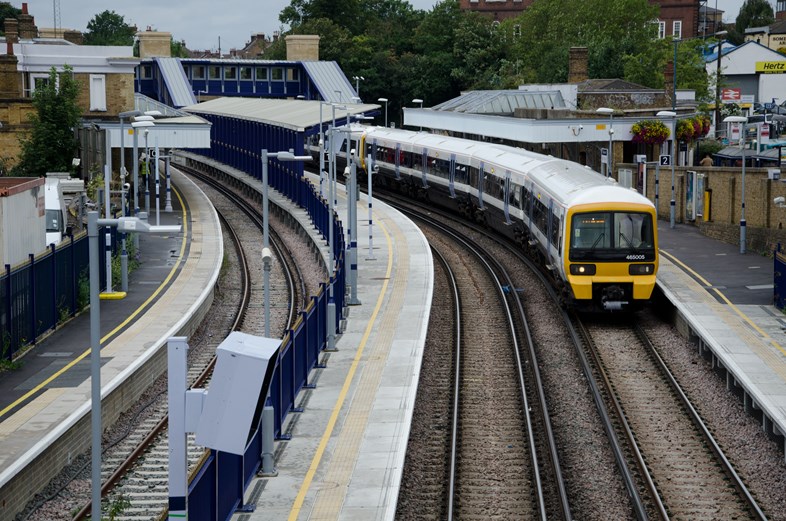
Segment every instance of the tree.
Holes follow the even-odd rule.
[[[775,20],[773,9],[768,0],[745,0],[742,5],[736,19],[734,29],[729,32],[729,38],[734,44],[738,45],[744,42],[745,29],[753,27],[762,27],[771,25]]]
[[[20,176],[42,176],[51,171],[70,171],[72,167],[72,160],[78,148],[78,142],[75,133],[80,121],[82,110],[77,103],[80,87],[74,77],[72,68],[66,64],[61,74],[52,66],[47,80],[37,84],[33,97],[33,104],[35,111],[30,117],[32,128],[29,135],[21,139],[22,151],[20,161],[14,168],[13,175]]]
[[[338,26],[349,29],[354,35],[361,26],[361,12],[359,0],[291,0],[290,5],[283,9],[278,17],[280,21],[295,28],[310,21],[322,18],[330,20]]]
[[[0,2],[0,34],[4,34],[4,22],[6,18],[16,18],[22,13],[21,9],[16,8],[12,6],[9,2]]]
[[[134,44],[134,36],[136,32],[136,28],[126,23],[123,16],[111,11],[107,10],[95,16],[87,25],[87,31],[84,35],[84,45],[99,45],[106,46],[117,45],[130,46]]]

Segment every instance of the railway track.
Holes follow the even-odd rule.
[[[450,443],[444,509],[438,515],[443,518],[483,518],[491,516],[549,519],[571,519],[540,382],[536,364],[532,363],[532,348],[522,307],[505,270],[474,242],[440,223],[417,216],[427,222],[424,231],[435,249],[445,253],[436,256],[449,259],[442,271],[457,273],[447,277],[458,281],[458,296],[451,298],[460,304],[460,323],[467,325],[451,335],[461,346],[452,347],[454,372],[451,404]],[[435,468],[434,479],[443,472]],[[520,349],[519,340],[530,348]]]
[[[246,251],[247,245],[255,245],[261,250],[262,218],[249,201],[199,172],[189,171],[190,175],[199,179],[203,189],[216,192],[210,194],[219,214],[224,235],[234,246],[218,291],[227,296],[240,296],[235,312],[227,314],[227,303],[215,305],[203,323],[202,339],[190,339],[188,379],[189,387],[206,387],[215,363],[215,349],[229,332],[237,330],[262,335],[263,325],[258,311],[264,298],[261,269],[255,268]],[[113,450],[104,456],[102,495],[110,505],[118,505],[121,511],[115,518],[119,521],[147,520],[159,518],[166,510],[168,502],[168,465],[167,399],[159,393],[146,410],[144,420],[138,423]],[[275,252],[274,265],[280,266],[282,282],[272,278],[271,294],[278,308],[286,313],[271,313],[271,329],[283,336],[296,320],[298,306],[305,302],[306,285],[291,254],[282,245],[279,236],[272,232],[271,245]],[[189,474],[197,469],[208,452],[193,443],[193,435],[189,435],[188,454]],[[84,519],[90,514],[90,506],[88,502],[73,519]],[[243,214],[225,217],[233,213],[230,208],[239,208]],[[194,350],[194,343],[201,346]]]
[[[650,519],[767,519],[689,400],[642,330],[630,324],[578,322],[578,327],[597,370],[610,406],[616,416],[613,421],[628,445],[627,457],[635,463],[641,497]]]

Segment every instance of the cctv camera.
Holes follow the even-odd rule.
[[[614,134],[614,129],[609,129],[609,134],[612,135]]]
[[[579,130],[583,130],[583,125],[579,125]]]
[[[125,183],[123,186],[124,190],[126,191],[130,190],[130,183]]]

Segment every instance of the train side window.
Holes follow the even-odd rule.
[[[471,186],[476,188],[478,185],[478,179],[479,171],[477,168],[470,166],[468,170],[468,177],[467,184]]]
[[[547,224],[548,210],[542,202],[538,200],[534,200],[533,203],[534,204],[533,211],[533,220],[538,229],[545,235],[547,234]]]
[[[521,187],[511,182],[508,197],[508,201],[509,205],[511,205],[516,208],[520,208],[521,205],[520,194]]]
[[[530,208],[531,202],[531,192],[526,187],[522,187],[522,203],[521,208],[525,214],[529,215]]]
[[[467,170],[467,166],[462,164],[456,164],[455,169],[455,175],[454,179],[455,183],[463,184],[467,184],[467,177],[468,179]]]
[[[559,241],[560,225],[560,218],[556,215],[552,213],[552,231],[550,240],[553,245],[557,246]]]

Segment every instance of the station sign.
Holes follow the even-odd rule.
[[[670,166],[671,164],[671,156],[669,155],[664,154],[659,156],[659,165],[662,166]]]
[[[608,164],[608,149],[606,148],[601,148],[601,164]]]
[[[740,88],[722,88],[721,91],[721,101],[724,103],[737,103],[741,101],[742,97]]]
[[[786,61],[758,61],[755,65],[755,70],[757,73],[772,74],[779,74],[786,73]]]

